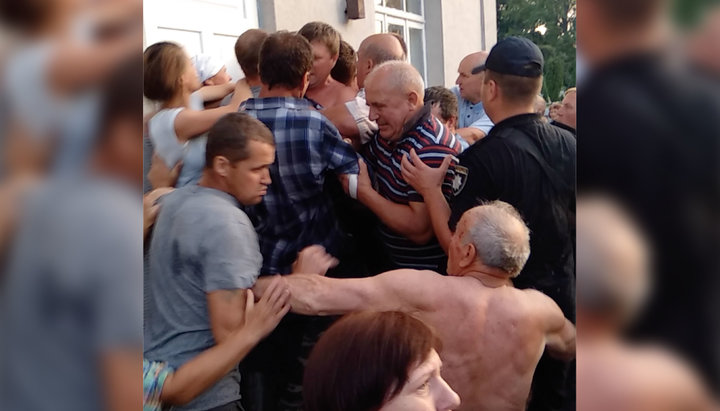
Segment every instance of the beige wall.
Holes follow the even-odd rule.
[[[495,0],[472,1],[454,0],[441,2],[442,8],[443,46],[444,54],[443,65],[445,86],[450,87],[454,84],[457,77],[457,68],[461,59],[471,53],[485,49],[489,50],[496,42],[496,5]]]
[[[339,31],[345,41],[356,49],[364,38],[374,33],[374,2],[370,0],[365,0],[365,19],[349,20],[345,13],[346,1],[342,0],[272,0],[258,2],[260,27],[269,31],[284,30],[295,31],[300,29],[305,24],[312,21],[321,21],[329,24]]]
[[[456,80],[458,63],[467,54],[492,47],[496,42],[496,0],[425,0],[426,21],[427,85],[439,85],[452,86]],[[339,31],[345,40],[356,49],[363,39],[375,31],[374,0],[365,0],[365,19],[349,20],[344,13],[346,0],[264,0],[258,2],[259,27],[269,31],[282,30],[296,31],[309,21],[322,21],[331,25]]]

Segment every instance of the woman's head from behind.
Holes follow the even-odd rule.
[[[315,346],[306,367],[303,388],[306,411],[402,411],[449,410],[459,405],[459,398],[440,376],[440,359],[437,353],[441,344],[437,336],[420,320],[400,312],[360,312],[348,315],[330,327]]]
[[[185,50],[177,44],[169,42],[160,42],[150,46],[145,50],[143,59],[144,75],[144,95],[149,99],[159,101],[167,101],[179,95],[183,92],[191,93],[201,87],[197,72]]]

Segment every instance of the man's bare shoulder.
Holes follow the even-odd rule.
[[[614,409],[666,409],[670,410],[681,409],[709,409],[711,402],[706,390],[696,373],[683,360],[664,348],[656,346],[634,346],[619,343],[615,344],[593,344],[589,347],[582,345],[578,347],[578,376],[579,386],[593,388],[579,391],[578,398],[586,409],[591,410]]]

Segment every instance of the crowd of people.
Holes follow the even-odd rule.
[[[537,108],[545,60],[538,46],[523,37],[507,37],[488,50],[470,54],[459,62],[456,87],[427,86],[419,72],[407,62],[407,48],[401,36],[390,33],[370,35],[355,50],[328,24],[311,21],[297,32],[250,30],[238,37],[235,52],[246,78],[233,82],[214,56],[192,56],[170,41],[153,44],[144,52],[144,95],[158,105],[146,118],[144,132],[145,161],[144,402],[146,411],[168,406],[181,410],[523,410],[574,409],[575,299],[575,89],[567,90],[558,113]]]

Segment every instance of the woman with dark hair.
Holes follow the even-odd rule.
[[[449,410],[460,405],[460,398],[447,384],[440,375],[441,362],[437,352],[441,350],[441,342],[431,329],[419,320],[402,312],[360,312],[347,315],[329,328],[314,347],[305,370],[303,389],[306,411],[402,411]]]

